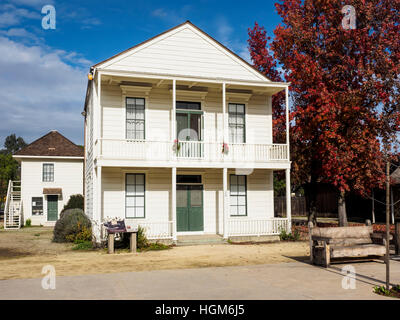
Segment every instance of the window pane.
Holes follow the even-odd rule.
[[[126,217],[129,218],[134,218],[135,216],[135,208],[133,207],[127,207],[126,210]]]
[[[139,196],[137,197],[136,198],[135,206],[144,207],[144,197]]]
[[[135,205],[135,197],[129,196],[131,197],[126,197],[126,206],[129,207],[134,207]]]
[[[236,112],[239,113],[244,113],[244,106],[243,104],[239,104],[237,105],[236,106]]]
[[[238,205],[245,206],[246,204],[246,197],[244,196],[239,196],[237,197],[238,201]]]
[[[244,186],[245,184],[245,176],[243,175],[239,176],[238,177],[238,184]]]
[[[191,194],[190,192],[191,198],[191,207],[201,207],[202,205],[202,191],[200,190],[191,190]]]
[[[246,207],[244,206],[240,206],[236,208],[238,208],[238,215],[246,215]]]
[[[187,206],[187,190],[177,190],[177,207],[182,208],[186,208]]]
[[[237,177],[239,177],[235,175],[231,175],[231,184],[234,185],[232,184],[237,184]]]
[[[131,185],[135,184],[135,175],[133,174],[127,174],[126,177],[126,183]]]
[[[229,104],[228,108],[228,112],[231,113],[236,113],[236,105],[233,104]]]
[[[230,206],[230,214],[233,215],[237,215],[237,206]]]
[[[144,207],[136,207],[136,218],[144,218]]]
[[[136,105],[139,106],[144,106],[144,99],[142,98],[136,98],[135,101]]]
[[[134,175],[136,176],[136,184],[139,185],[144,185],[144,174],[138,174]]]
[[[230,200],[230,205],[235,206],[237,206],[238,202],[237,204],[238,201],[237,198],[238,200],[238,197],[234,195],[231,195]]]

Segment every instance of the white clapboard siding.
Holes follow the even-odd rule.
[[[68,201],[71,195],[79,194],[83,194],[83,160],[61,159],[25,159],[21,161],[21,184],[23,207],[23,211],[24,221],[29,218],[32,222],[33,225],[44,225],[47,221],[47,201],[43,194],[43,188],[62,188],[62,197],[59,197],[58,204],[58,215]],[[42,182],[42,169],[43,163],[54,163],[54,182]],[[38,215],[32,216],[32,197],[43,197],[43,215]]]
[[[172,98],[168,86],[157,88],[153,88],[146,99],[145,122],[145,130],[146,140],[153,141],[169,141],[171,136],[171,127]],[[261,95],[252,95],[249,101],[244,101],[231,99],[231,103],[244,103],[246,111],[246,142],[252,144],[272,144],[272,113],[271,102],[268,97]],[[104,139],[126,139],[125,130],[125,99],[119,86],[104,85],[102,87],[102,130]],[[223,125],[222,102],[221,92],[215,89],[210,89],[203,102],[200,98],[192,98],[191,101],[196,101],[201,102],[204,115],[204,125],[203,140],[206,142],[223,142]],[[180,100],[178,96],[177,101]]]
[[[160,74],[171,74],[185,76],[219,78],[258,81],[268,81],[266,78],[257,72],[230,52],[189,24],[185,24],[131,50],[106,62],[99,65],[102,69],[119,70],[137,72],[150,72]]]

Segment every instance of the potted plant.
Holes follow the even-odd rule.
[[[227,153],[228,155],[229,149],[228,144],[224,142],[222,148],[222,153],[226,155]]]

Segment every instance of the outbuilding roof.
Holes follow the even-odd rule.
[[[83,148],[77,145],[55,130],[53,130],[25,147],[14,154],[15,157],[22,156],[31,156],[38,157],[48,156],[52,157],[56,156],[63,157],[84,157],[84,152]]]

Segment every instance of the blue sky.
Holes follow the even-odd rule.
[[[252,1],[245,2],[204,0],[195,2],[179,1],[108,1],[4,0],[0,0],[0,149],[6,136],[13,133],[24,138],[27,142],[31,142],[51,130],[56,129],[78,144],[83,144],[83,119],[81,115],[86,87],[86,76],[89,66],[96,63],[187,20],[189,20],[244,58],[249,59],[247,48],[247,29],[253,25],[255,21],[265,26],[271,37],[273,29],[281,22],[274,6],[275,1]],[[52,4],[56,10],[56,30],[44,30],[41,25],[41,21],[44,16],[41,12],[42,6]]]

